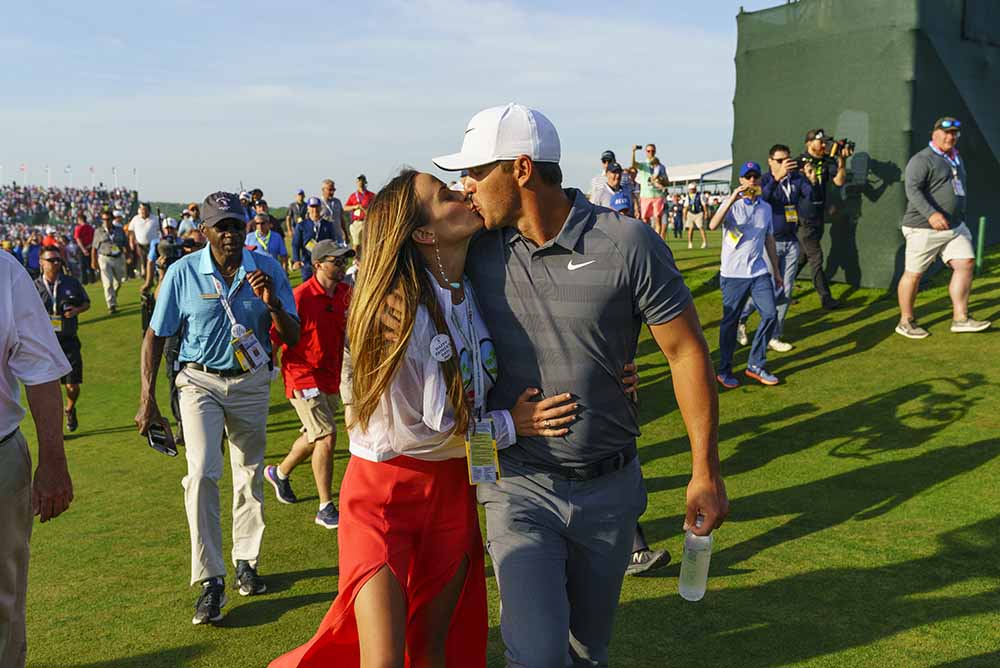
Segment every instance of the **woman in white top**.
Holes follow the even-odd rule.
[[[528,400],[538,392],[527,388],[511,411],[484,411],[485,399],[498,372],[492,339],[478,310],[472,288],[463,275],[468,243],[483,223],[463,196],[430,175],[405,170],[381,191],[370,206],[366,222],[366,249],[347,322],[353,368],[347,419],[352,457],[340,488],[339,593],[312,641],[272,662],[272,668],[319,666],[403,666],[408,657],[410,666],[485,666],[488,625],[482,540],[466,454],[466,436],[470,426],[491,418],[497,447],[512,445],[517,435],[563,436],[577,409],[567,393],[538,403]],[[381,316],[392,294],[400,322],[398,331],[388,332]]]

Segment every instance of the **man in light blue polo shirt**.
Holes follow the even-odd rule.
[[[272,231],[270,215],[265,213],[257,213],[253,221],[254,231],[248,235],[246,245],[249,250],[262,255],[268,255],[277,261],[287,272],[288,255],[284,240],[278,233]]]
[[[723,316],[720,327],[720,364],[717,371],[717,381],[724,387],[731,389],[739,386],[739,380],[732,374],[732,359],[736,344],[738,323],[744,307],[751,296],[762,318],[755,334],[745,375],[765,385],[776,385],[779,379],[765,369],[767,346],[773,335],[777,320],[775,293],[784,287],[781,273],[771,268],[779,268],[773,231],[771,206],[760,198],[761,167],[757,162],[745,162],[740,169],[740,185],[720,207],[711,220],[709,227],[713,231],[723,224],[724,230],[721,257],[720,283],[723,296]],[[765,251],[770,264],[765,262]]]
[[[272,323],[282,341],[295,346],[300,333],[293,294],[284,271],[272,258],[245,250],[246,229],[242,208],[235,194],[220,192],[207,196],[202,206],[202,227],[209,245],[174,262],[163,278],[153,315],[142,345],[141,399],[136,421],[140,433],[147,434],[152,426],[165,424],[155,400],[155,380],[166,337],[177,335],[180,339],[178,361],[182,368],[177,377],[188,470],[183,482],[191,542],[192,571],[191,584],[202,583],[193,624],[220,621],[225,603],[224,580],[226,568],[222,553],[218,481],[222,473],[223,457],[219,444],[227,433],[233,474],[233,559],[236,570],[236,586],[242,596],[262,593],[267,589],[256,571],[263,530],[263,466],[269,398],[270,330]]]

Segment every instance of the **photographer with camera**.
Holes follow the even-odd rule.
[[[651,143],[645,146],[647,161],[641,163],[636,161],[636,151],[642,149],[641,145],[634,145],[632,152],[632,167],[637,170],[637,176],[640,186],[640,218],[652,227],[660,238],[665,238],[666,228],[663,218],[665,206],[665,199],[669,183],[666,168],[656,155],[656,145]]]
[[[812,129],[805,136],[805,151],[799,158],[799,165],[812,186],[812,198],[803,211],[804,215],[798,229],[797,236],[800,246],[812,273],[813,283],[824,309],[836,309],[840,304],[831,294],[828,281],[823,268],[823,254],[821,244],[826,206],[827,186],[830,181],[838,188],[846,184],[846,159],[853,153],[854,143],[847,140],[834,141],[828,151],[827,137],[823,129]]]

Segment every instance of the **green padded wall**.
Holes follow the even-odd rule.
[[[926,145],[934,118],[951,114],[964,121],[959,147],[969,171],[969,226],[975,236],[979,215],[995,218],[1000,206],[1000,190],[994,186],[1000,179],[1000,113],[1000,20],[986,19],[992,0],[803,0],[765,10],[738,14],[733,149],[733,164],[753,159],[765,163],[767,150],[774,142],[787,144],[801,153],[806,130],[820,126],[838,138],[847,136],[856,142],[857,155],[849,164],[849,183],[844,189],[831,189],[824,242],[828,273],[833,279],[868,287],[890,287],[901,272],[903,240],[898,228],[906,203],[902,177],[909,157]],[[987,243],[1000,242],[1000,224],[989,225]],[[860,168],[867,160],[868,169],[862,174]]]

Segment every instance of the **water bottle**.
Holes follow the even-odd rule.
[[[696,535],[690,529],[686,532],[678,586],[681,597],[689,601],[700,601],[706,593],[709,568],[713,543],[713,535],[701,536]],[[698,515],[695,525],[700,528],[704,516]]]

